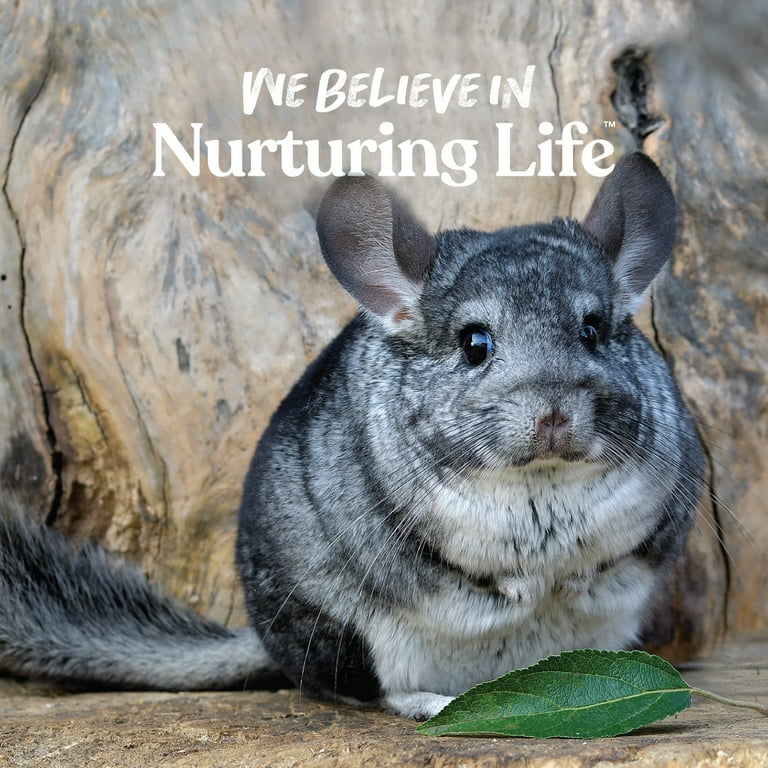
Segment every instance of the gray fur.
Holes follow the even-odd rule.
[[[650,159],[636,153],[623,158],[599,194],[583,226],[568,220],[485,233],[459,229],[429,236],[401,203],[370,178],[341,178],[329,189],[318,214],[318,234],[327,264],[364,309],[308,369],[279,408],[259,444],[245,482],[236,552],[250,616],[263,645],[252,644],[254,670],[278,668],[308,694],[380,704],[409,717],[428,716],[469,686],[567,648],[622,648],[635,644],[664,575],[683,549],[701,487],[702,455],[695,428],[663,360],[631,322],[641,294],[669,256],[675,227],[675,204],[668,186]],[[62,677],[44,627],[55,618],[95,657],[91,681],[121,683],[130,657],[161,680],[167,656],[147,659],[146,638],[156,636],[150,615],[117,619],[113,600],[95,612],[78,608],[77,587],[61,587],[44,601],[27,597],[37,566],[23,589],[14,585],[26,536],[11,526],[8,554],[0,555],[0,623],[15,612],[24,616],[0,637],[0,660],[15,672]],[[117,675],[104,677],[104,660],[110,647],[123,647]],[[89,590],[96,582],[88,572],[54,568],[60,581],[79,579]],[[61,554],[45,533],[38,557],[57,562]],[[127,602],[145,589],[133,575],[124,582]],[[204,622],[202,647],[220,642],[210,624]],[[102,556],[87,548],[84,563],[96,562]],[[39,622],[27,644],[25,622]],[[62,593],[69,603],[59,612],[54,604]],[[475,359],[476,348],[489,348],[486,360]],[[110,640],[95,640],[107,624]],[[238,642],[225,630],[221,644]]]
[[[380,700],[403,715],[427,716],[469,686],[564,649],[589,646],[620,649],[636,642],[654,592],[683,547],[701,485],[701,451],[694,427],[663,360],[630,321],[639,296],[668,257],[675,225],[675,204],[668,186],[649,158],[634,153],[620,163],[598,197],[584,227],[570,220],[487,233],[462,230],[439,233],[432,248],[420,234],[416,268],[408,270],[397,247],[405,211],[371,179],[351,178],[337,180],[322,203],[317,224],[323,252],[333,272],[366,309],[308,371],[277,412],[245,480],[238,555],[250,614],[270,653],[297,685],[314,694]],[[475,325],[490,329],[496,348],[488,362],[472,368],[462,356],[461,330]],[[601,317],[600,339],[592,352],[579,336],[583,322]],[[423,254],[432,252],[433,264],[423,270]],[[405,232],[422,231],[410,221]]]
[[[178,690],[240,687],[274,679],[279,673],[258,637],[251,629],[232,631],[174,604],[150,586],[136,567],[111,560],[103,550],[88,543],[78,549],[56,532],[36,524],[6,499],[0,517],[0,667],[16,674],[51,680],[59,684],[80,687]]]

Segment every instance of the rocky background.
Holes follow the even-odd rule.
[[[138,561],[149,577],[206,614],[237,625],[246,621],[232,560],[239,488],[256,441],[286,389],[355,309],[321,263],[312,212],[328,180],[271,173],[265,178],[218,178],[206,171],[194,178],[166,155],[164,177],[154,177],[154,122],[165,122],[188,143],[191,122],[203,122],[206,137],[249,141],[295,131],[298,138],[377,138],[381,121],[392,120],[396,139],[426,137],[436,144],[468,134],[492,146],[496,121],[515,122],[513,153],[523,168],[534,158],[540,124],[582,120],[593,138],[608,138],[621,152],[640,146],[657,160],[673,185],[681,208],[680,234],[672,265],[658,283],[641,322],[671,363],[707,441],[710,491],[701,502],[696,529],[669,594],[662,596],[655,643],[676,659],[706,652],[726,633],[755,630],[768,625],[768,294],[766,136],[765,4],[634,0],[606,3],[529,0],[464,4],[447,0],[413,0],[406,4],[292,1],[258,2],[200,0],[112,3],[102,0],[17,0],[0,6],[0,481],[26,504],[31,514]],[[522,77],[527,64],[537,66],[530,108],[417,109],[393,105],[316,114],[310,101],[297,110],[261,99],[253,116],[242,112],[242,73],[264,67],[316,76],[329,66],[362,73],[384,66],[390,75],[430,72],[445,80],[456,72]],[[583,216],[601,181],[592,177],[494,178],[492,153],[478,161],[479,182],[459,190],[420,176],[393,184],[428,226],[491,228],[566,215]]]

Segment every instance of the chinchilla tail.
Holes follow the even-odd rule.
[[[181,690],[235,688],[273,680],[279,672],[253,630],[230,630],[163,597],[134,566],[112,562],[104,550],[90,543],[78,548],[55,531],[35,523],[12,505],[4,504],[0,512],[0,668],[5,672],[79,688]]]

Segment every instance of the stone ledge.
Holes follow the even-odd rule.
[[[275,768],[326,768],[404,766],[439,768],[490,768],[497,765],[524,765],[528,768],[606,768],[617,765],[734,768],[768,767],[768,720],[749,710],[732,709],[698,698],[690,709],[675,717],[627,736],[593,741],[557,740],[434,738],[416,735],[413,723],[381,713],[328,704],[300,697],[297,691],[198,693],[96,693],[65,695],[6,680],[0,680],[0,766],[28,766],[144,768],[151,765],[196,768],[269,766]],[[768,641],[750,640],[730,644],[715,657],[683,668],[684,677],[692,685],[736,698],[768,702]]]

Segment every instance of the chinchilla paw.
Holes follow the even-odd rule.
[[[541,580],[528,576],[507,575],[500,578],[497,583],[497,590],[511,601],[524,605],[532,605],[540,600],[544,595],[544,586]]]
[[[587,593],[594,582],[595,571],[587,573],[573,573],[558,583],[556,589],[562,595],[568,597],[578,597]]]

